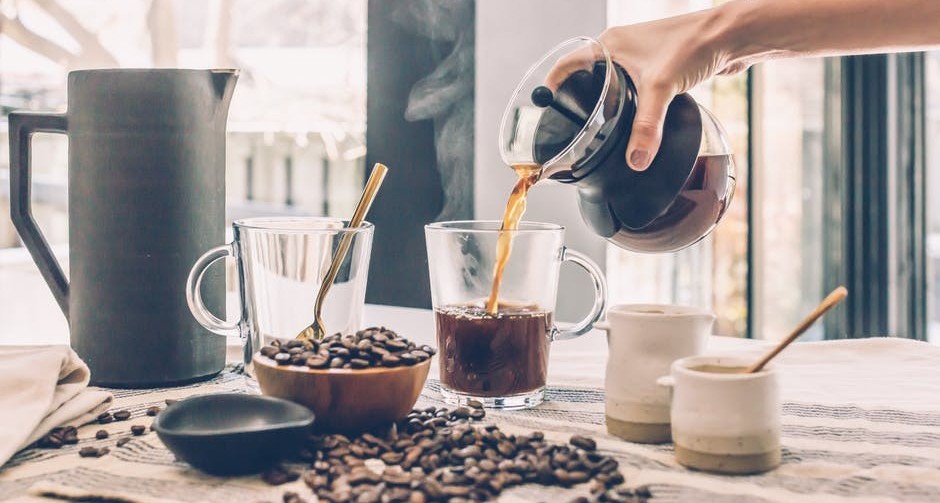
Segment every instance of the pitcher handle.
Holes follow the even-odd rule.
[[[69,319],[69,282],[33,216],[31,204],[31,138],[34,133],[43,132],[67,134],[67,117],[63,114],[15,112],[9,114],[10,185],[11,219],[29,253],[32,257],[67,320]]]
[[[188,276],[186,284],[186,301],[195,320],[208,330],[216,334],[226,336],[241,336],[240,321],[230,322],[220,319],[208,310],[204,303],[201,293],[201,283],[206,270],[216,261],[229,257],[236,257],[236,251],[234,242],[212,248],[203,254],[194,264]]]
[[[598,321],[602,317],[606,307],[607,297],[607,285],[602,271],[598,265],[585,255],[579,252],[565,248],[562,252],[562,261],[571,262],[581,267],[591,276],[595,292],[595,298],[593,307],[587,316],[575,325],[564,330],[554,329],[552,336],[552,341],[572,339],[578,337],[591,330]]]

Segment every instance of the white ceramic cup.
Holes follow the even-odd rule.
[[[673,361],[686,356],[701,354],[705,348],[715,317],[710,311],[694,307],[671,305],[637,304],[612,306],[607,313],[607,321],[594,326],[606,331],[609,349],[605,383],[605,406],[607,430],[611,434],[629,441],[645,443],[661,443],[670,441],[670,408],[668,391],[656,384],[657,378],[667,374]]]
[[[735,357],[709,356],[695,356],[681,359],[672,364],[670,376],[659,379],[661,386],[672,389],[671,423],[676,458],[679,463],[688,467],[712,472],[734,474],[760,473],[778,467],[781,459],[780,440],[780,424],[781,408],[776,370],[770,364],[758,373],[718,373],[714,367],[744,369],[754,361]],[[709,371],[701,370],[703,366],[711,366]]]

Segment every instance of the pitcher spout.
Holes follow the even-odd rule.
[[[237,69],[214,69],[210,71],[214,91],[220,108],[223,112],[227,112],[240,71]]]

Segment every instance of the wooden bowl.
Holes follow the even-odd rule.
[[[270,358],[255,353],[253,357],[254,372],[263,394],[292,401],[307,406],[317,415],[314,427],[317,431],[352,433],[364,431],[402,419],[411,411],[420,394],[429,372],[431,358],[411,366],[369,368],[365,369],[312,369],[305,367],[289,365],[279,366]]]

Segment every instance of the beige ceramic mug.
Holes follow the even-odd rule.
[[[668,391],[655,383],[658,378],[668,373],[672,362],[683,357],[701,354],[705,348],[715,317],[710,311],[693,307],[673,305],[637,304],[613,306],[607,311],[607,321],[594,326],[607,331],[609,353],[605,379],[605,414],[608,433],[629,441],[645,443],[661,443],[670,441],[670,411]]]
[[[770,364],[759,372],[751,374],[742,372],[753,361],[740,358],[715,356],[695,356],[681,359],[672,364],[670,376],[659,379],[659,384],[672,390],[671,412],[672,434],[677,462],[687,467],[718,473],[737,474],[760,473],[777,467],[781,462],[780,433],[781,407],[776,369]]]

